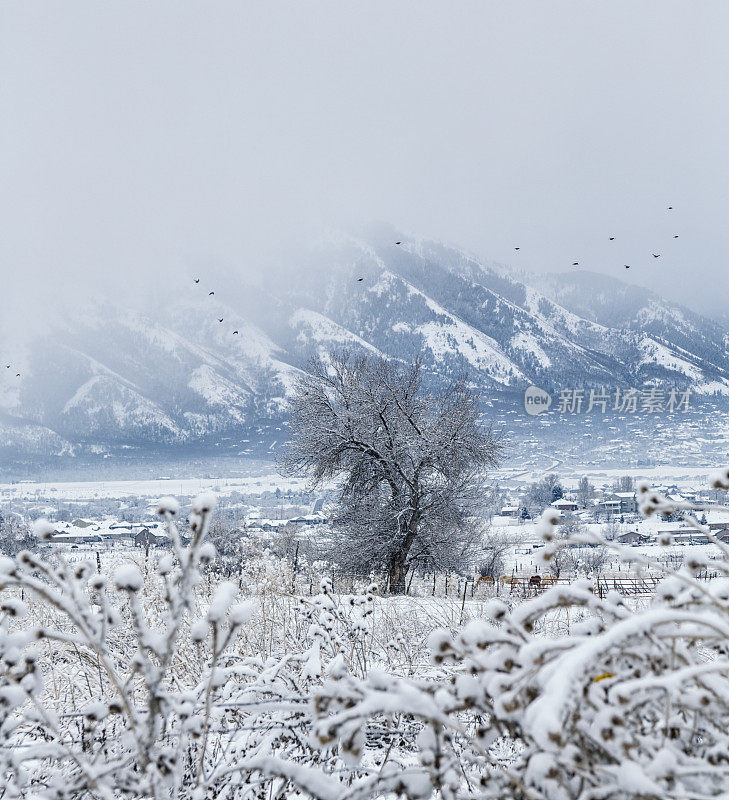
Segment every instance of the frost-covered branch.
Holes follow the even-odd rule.
[[[334,595],[329,578],[321,578],[319,594],[298,600],[292,610],[296,644],[252,654],[243,647],[259,601],[239,601],[237,584],[226,582],[205,589],[216,554],[206,537],[214,500],[206,496],[195,501],[189,546],[183,547],[176,526],[177,505],[170,499],[159,504],[174,546],[151,570],[125,563],[108,579],[88,565],[46,561],[26,552],[0,562],[0,768],[3,778],[0,796],[65,800],[81,797],[195,800],[297,796],[325,800],[364,800],[393,797],[457,800],[631,800],[635,798],[704,798],[725,796],[729,785],[729,558],[717,540],[716,578],[705,580],[706,560],[690,551],[679,569],[582,529],[558,536],[558,518],[547,511],[538,524],[546,564],[568,545],[597,543],[634,568],[663,575],[649,604],[632,604],[614,591],[602,592],[588,578],[558,586],[512,608],[494,598],[463,629],[435,630],[429,638],[430,668],[414,674],[411,655],[397,640],[380,649],[373,642],[373,625],[379,611],[376,586],[350,597]],[[641,485],[638,492],[643,513],[682,513],[695,522],[695,508],[672,502]],[[69,691],[58,689],[60,669],[77,671]],[[408,673],[399,675],[391,650],[402,647]],[[720,487],[729,486],[729,472],[712,478]],[[48,535],[41,522],[36,534]]]

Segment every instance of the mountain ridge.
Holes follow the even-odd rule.
[[[706,396],[729,396],[729,333],[720,323],[665,300],[651,291],[588,272],[515,278],[466,253],[436,242],[367,241],[342,237],[305,254],[297,279],[249,290],[245,313],[234,302],[184,297],[151,314],[112,307],[79,312],[58,326],[53,336],[29,343],[21,379],[0,375],[0,453],[34,455],[46,448],[47,454],[101,452],[120,447],[185,447],[221,438],[236,440],[262,425],[282,425],[293,382],[310,357],[340,346],[405,361],[419,355],[431,381],[443,382],[465,372],[486,398],[535,384],[551,391],[570,386],[624,386],[665,383]]]

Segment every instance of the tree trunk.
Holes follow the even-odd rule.
[[[417,534],[418,516],[414,513],[406,523],[401,521],[398,532],[401,543],[397,550],[392,554],[388,573],[390,594],[405,594],[407,571],[406,564],[408,553]]]
[[[398,557],[391,562],[388,579],[390,594],[404,594],[406,589],[406,573],[404,567],[404,557]]]

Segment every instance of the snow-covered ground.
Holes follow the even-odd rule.
[[[646,539],[645,543],[631,545],[631,550],[637,554],[642,554],[663,563],[671,561],[675,564],[680,564],[690,552],[701,553],[710,563],[721,557],[720,549],[714,544],[702,544],[687,540],[699,535],[681,522],[669,522],[656,516],[648,518],[639,518],[621,523],[595,523],[582,520],[584,530],[610,538],[635,532]],[[522,522],[513,518],[497,516],[491,520],[492,528],[510,540],[511,544],[505,556],[503,573],[507,575],[514,574],[524,576],[536,573],[549,574],[554,570],[540,562],[539,554],[544,544],[537,530],[537,523],[530,521]],[[628,566],[617,557],[608,557],[599,570],[600,574],[608,576],[637,575],[635,566]],[[706,523],[729,523],[729,513],[718,509],[710,509],[705,512]],[[676,543],[669,546],[663,546],[656,541],[659,534],[668,531],[676,536]],[[688,541],[681,542],[682,537]]]
[[[24,481],[0,484],[0,504],[13,499],[30,499],[38,496],[73,501],[105,498],[144,497],[154,498],[167,495],[191,496],[203,491],[212,491],[221,495],[229,495],[234,492],[253,493],[280,490],[304,491],[307,487],[306,479],[285,477],[278,473],[274,464],[270,463],[244,476],[227,476],[177,479],[165,476],[154,479],[136,480],[69,481]],[[583,475],[596,485],[611,484],[618,478],[628,474],[637,480],[646,479],[654,486],[669,483],[685,488],[706,486],[707,477],[714,467],[666,466],[577,470],[546,454],[534,453],[529,460],[517,466],[511,465],[492,471],[486,478],[510,489],[538,480],[549,472],[558,472],[565,487],[572,488]]]
[[[188,496],[208,491],[221,495],[229,495],[234,492],[259,493],[277,490],[304,490],[308,484],[305,479],[285,478],[272,470],[264,474],[241,477],[180,479],[169,477],[148,480],[134,481],[25,482],[0,484],[0,504],[13,499],[30,499],[37,496],[52,497],[62,500],[89,500],[103,498],[146,497],[151,498],[170,495]]]
[[[566,487],[574,488],[581,477],[587,477],[593,485],[611,484],[622,476],[629,475],[636,480],[647,480],[653,485],[661,485],[669,483],[685,488],[707,486],[707,477],[715,467],[677,465],[679,466],[664,465],[652,467],[646,466],[637,467],[627,466],[611,468],[577,468],[558,459],[537,453],[532,456],[531,462],[521,466],[509,465],[494,471],[491,476],[509,489],[539,480],[547,473],[556,472]]]

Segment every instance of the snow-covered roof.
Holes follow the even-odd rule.
[[[86,532],[80,529],[76,529],[75,531],[66,531],[54,533],[50,541],[78,540],[83,539],[99,541],[101,537],[98,532]]]

